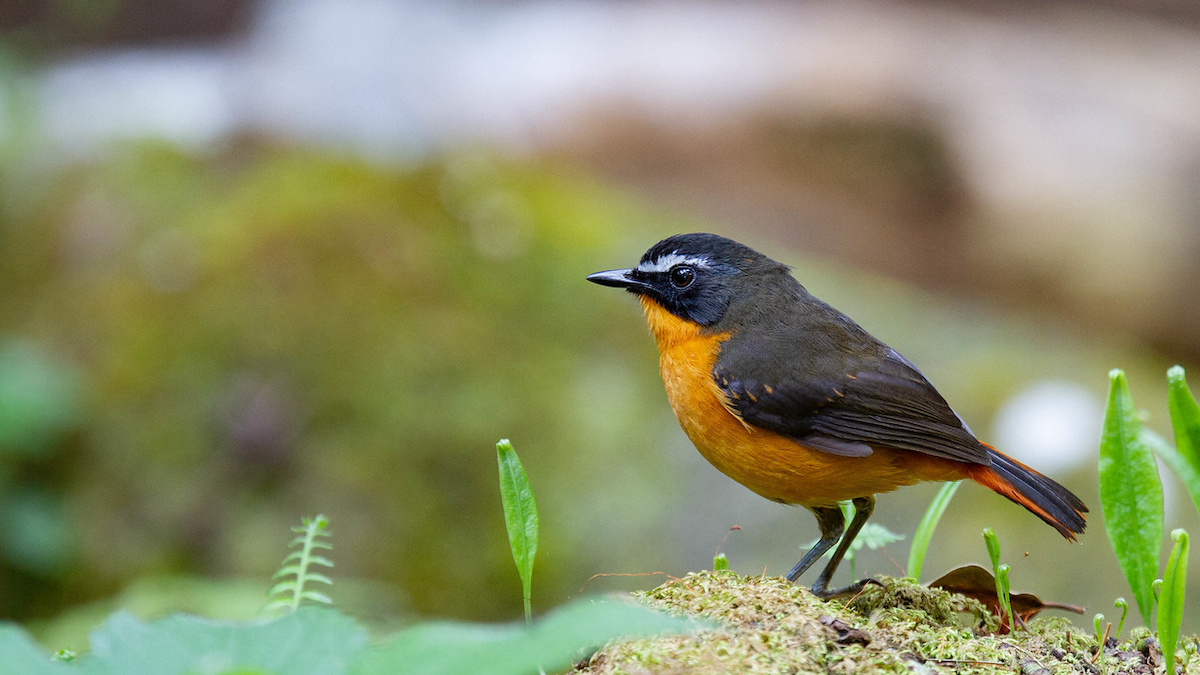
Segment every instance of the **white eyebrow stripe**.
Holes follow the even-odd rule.
[[[636,269],[641,272],[648,273],[665,272],[677,265],[684,264],[696,267],[707,268],[712,267],[712,263],[707,257],[701,256],[685,256],[674,252],[663,256],[653,261],[648,261],[640,263]]]

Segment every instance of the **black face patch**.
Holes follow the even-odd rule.
[[[728,280],[739,271],[724,265],[704,265],[677,263],[664,270],[644,271],[635,268],[629,276],[647,285],[630,290],[648,295],[676,316],[704,325],[712,325],[721,320],[733,297]]]
[[[711,326],[722,318],[732,299],[730,280],[739,274],[739,270],[731,265],[716,261],[704,255],[689,255],[672,250],[652,259],[643,259],[639,266],[631,271],[630,277],[644,285],[629,290],[650,296],[673,314],[704,326]]]

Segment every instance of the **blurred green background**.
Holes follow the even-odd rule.
[[[535,612],[583,592],[641,588],[704,566],[722,549],[738,572],[784,574],[816,531],[808,513],[764,502],[709,468],[684,439],[665,402],[652,341],[632,298],[584,282],[589,272],[631,265],[654,241],[676,232],[706,230],[738,238],[793,266],[800,281],[916,362],[981,436],[1066,484],[1094,508],[1087,537],[1074,547],[1022,510],[976,486],[961,489],[933,542],[925,576],[985,558],[981,528],[999,532],[1016,589],[1105,612],[1126,589],[1102,530],[1094,458],[1108,368],[1124,367],[1151,427],[1167,434],[1165,369],[1200,362],[1195,297],[1200,230],[1186,162],[1143,170],[1118,191],[1071,175],[1031,196],[1014,187],[1013,169],[970,150],[953,110],[913,114],[911,101],[803,102],[791,98],[664,118],[609,91],[592,92],[587,114],[545,119],[482,113],[521,138],[438,120],[421,96],[462,102],[436,78],[417,77],[395,108],[372,110],[381,123],[352,128],[289,125],[260,106],[297,104],[233,87],[243,121],[180,126],[170,120],[209,118],[189,82],[193,40],[212,45],[223,78],[245,57],[276,85],[315,61],[272,59],[266,15],[298,21],[281,3],[213,3],[222,10],[160,16],[141,2],[115,2],[83,15],[77,4],[17,2],[1,19],[5,92],[0,140],[0,618],[34,622],[49,646],[76,646],[97,616],[119,605],[147,614],[179,609],[225,616],[253,616],[300,517],[324,512],[333,522],[338,604],[380,624],[431,615],[494,620],[520,616],[520,595],[499,506],[493,443],[512,438],[538,496],[543,532],[534,582]],[[899,44],[950,17],[965,42],[997,28],[1039,45],[1037,12],[903,4],[902,22],[887,29]],[[494,44],[469,33],[463,44],[495,58],[522,12],[565,12],[560,3],[542,2],[452,6],[447,16],[493,22]],[[387,73],[411,71],[413,62],[370,57],[348,70],[376,69],[328,119],[357,119],[363,101],[389,100]],[[908,537],[937,485],[881,496],[874,520]],[[1057,11],[1094,29],[1119,16],[1162,30],[1184,50],[1200,39],[1155,17],[1109,6],[1084,11],[1064,2]],[[670,19],[679,6],[651,3],[657,10],[616,9],[617,36]],[[899,574],[908,551],[906,540],[859,558],[862,573]],[[1168,528],[1200,524],[1185,494],[1168,478]],[[795,23],[798,30],[836,32],[871,20],[854,12]],[[405,27],[429,20],[418,4],[349,3],[373,17],[400,7]],[[769,10],[706,4],[712,22]],[[1173,170],[1177,190],[1145,191],[1142,181]],[[831,72],[854,84],[854,44]],[[145,92],[176,106],[142,118]],[[796,97],[812,84],[802,78],[777,87]],[[337,3],[306,2],[302,11],[320,17]],[[345,37],[318,21],[326,48]],[[1170,126],[1177,139],[1200,140],[1200,131]],[[141,54],[149,70],[129,67],[123,54]],[[708,67],[729,77],[720,49]],[[998,129],[1009,118],[983,102]],[[421,42],[414,53],[433,59],[438,51]]]

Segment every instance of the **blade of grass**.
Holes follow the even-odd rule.
[[[937,525],[962,481],[956,481],[943,484],[937,494],[931,502],[915,531],[908,561],[907,570],[907,576],[918,582],[926,553]]]
[[[521,580],[525,617],[528,623],[531,619],[531,585],[534,560],[537,551],[539,521],[533,494],[527,475],[510,441],[503,439],[496,444],[499,472],[499,485],[511,552]]]
[[[1157,612],[1158,637],[1161,645],[1165,663],[1165,673],[1175,673],[1174,664],[1175,652],[1179,636],[1184,608],[1189,541],[1187,533],[1182,529],[1176,529],[1171,533],[1175,544],[1169,557],[1160,590]]]
[[[1101,502],[1106,532],[1145,623],[1151,625],[1154,604],[1151,586],[1157,575],[1163,531],[1163,493],[1154,456],[1140,432],[1141,428],[1124,373],[1117,368],[1110,372],[1110,392],[1103,426],[1099,458],[1099,477]]]

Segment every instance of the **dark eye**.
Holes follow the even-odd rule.
[[[670,271],[668,275],[670,283],[677,289],[686,289],[694,282],[696,274],[694,268],[684,265],[674,266]]]

